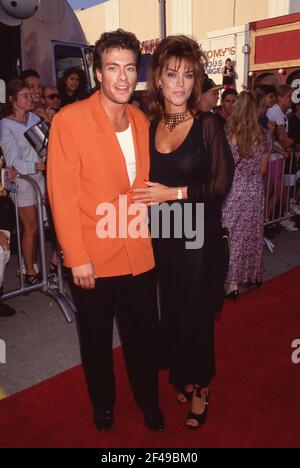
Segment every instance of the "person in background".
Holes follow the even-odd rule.
[[[266,84],[262,84],[255,87],[255,91],[258,90],[263,93],[263,97],[260,101],[258,112],[259,114],[259,124],[267,131],[273,132],[276,126],[276,123],[270,121],[267,115],[268,110],[272,108],[277,102],[277,88],[273,85]]]
[[[238,93],[235,89],[227,89],[222,93],[221,100],[221,105],[216,114],[217,116],[220,120],[224,126],[226,122],[229,117],[232,113],[233,109],[233,107],[237,99]]]
[[[88,96],[87,89],[86,79],[83,71],[75,67],[71,67],[66,70],[63,75],[59,83],[58,87],[61,100],[61,107],[65,106],[84,99]]]
[[[50,126],[53,118],[56,113],[60,110],[61,106],[61,101],[57,86],[47,85],[42,88],[42,102],[46,112],[49,117],[49,126]],[[57,261],[56,244],[56,240],[54,231],[53,222],[51,218],[51,212],[50,215],[50,231],[51,239],[53,250],[50,262],[50,273],[57,273]],[[49,217],[49,213],[47,211],[47,218]]]
[[[289,127],[288,134],[289,138],[294,141],[294,148],[293,146],[294,154],[292,166],[292,172],[295,178],[294,183],[299,184],[300,176],[300,102],[298,103],[292,103],[292,112],[289,116]],[[298,184],[295,196],[295,202],[292,207],[295,214],[299,216],[300,214],[300,188]]]
[[[292,100],[293,88],[287,84],[283,84],[277,87],[277,102],[273,107],[268,109],[267,116],[270,121],[276,125],[274,133],[274,145],[270,159],[270,166],[268,212],[267,216],[269,220],[280,204],[282,179],[284,178],[284,173],[288,165],[288,161],[292,152],[294,142],[288,137],[289,127],[289,123],[287,114],[292,105]],[[288,204],[287,195],[290,190],[290,180],[283,180],[284,189],[283,192],[283,212],[278,214],[279,218],[286,215],[289,209],[286,205]],[[291,219],[285,219],[280,223],[284,229],[290,232],[299,231],[295,224]]]
[[[53,117],[59,110],[61,106],[61,101],[60,96],[58,90],[58,88],[52,85],[47,85],[42,88],[42,95],[41,99],[42,103],[51,123]]]
[[[268,161],[272,146],[271,136],[259,125],[257,111],[258,104],[255,93],[247,91],[240,94],[231,114],[226,123],[225,130],[233,153],[235,164],[235,173],[232,188],[223,206],[223,226],[228,229],[231,247],[229,268],[226,281],[226,298],[236,301],[239,296],[239,287],[244,284],[260,285],[262,280],[263,266],[264,199],[264,191],[263,174],[267,172]]]
[[[205,74],[203,80],[202,88],[202,92],[200,98],[200,108],[202,112],[209,112],[216,108],[219,100],[220,92],[224,87],[220,85],[216,85],[214,81],[209,78],[207,74]]]
[[[0,200],[0,317],[6,317],[14,315],[16,313],[15,309],[11,308],[8,304],[6,304],[1,301],[1,297],[3,293],[3,288],[4,274],[5,268],[9,260],[10,256],[10,248],[9,244],[10,238],[10,232],[2,227],[3,223],[1,209],[1,197]]]
[[[39,73],[36,70],[28,69],[21,72],[20,80],[26,83],[31,92],[32,98],[32,106],[31,111],[33,112],[43,120],[47,123],[50,123],[50,118],[43,106],[41,98],[42,92],[42,88],[41,81]]]
[[[229,58],[225,61],[225,65],[222,70],[223,83],[222,83],[225,90],[230,89],[235,89],[235,72],[232,60]]]
[[[8,116],[0,121],[0,145],[3,151],[5,161],[8,168],[13,167],[20,175],[30,175],[38,185],[44,198],[45,196],[45,184],[43,172],[45,169],[45,165],[40,159],[37,153],[26,139],[24,133],[30,128],[40,122],[40,118],[31,111],[33,104],[32,91],[27,84],[19,80],[13,80],[7,84],[7,97],[11,108]],[[35,266],[37,263],[37,249],[38,223],[35,194],[31,185],[25,180],[19,178],[17,197],[19,215],[23,224],[22,249],[26,271],[26,283],[33,286],[39,282],[39,278]]]
[[[14,226],[13,221],[11,216],[11,212],[9,203],[9,199],[6,194],[1,185],[1,180],[0,183],[0,317],[6,317],[14,315],[17,312],[7,304],[6,304],[1,301],[1,297],[3,293],[3,285],[5,268],[9,260],[10,256],[10,235],[11,231]],[[0,173],[3,166],[3,161],[0,155]],[[1,154],[1,148],[0,151]]]

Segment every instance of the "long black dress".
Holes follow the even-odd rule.
[[[172,153],[164,154],[158,152],[155,145],[155,138],[158,122],[152,122],[150,130],[150,143],[151,159],[150,180],[171,187],[188,187],[188,200],[179,202],[183,209],[187,203],[192,204],[194,228],[196,219],[196,203],[205,203],[204,227],[205,239],[203,248],[194,250],[186,248],[186,241],[192,240],[185,237],[177,238],[171,226],[171,238],[162,238],[162,231],[153,242],[154,250],[158,271],[160,298],[161,320],[162,366],[170,368],[170,380],[177,389],[182,389],[184,385],[193,383],[205,387],[209,385],[215,373],[214,330],[214,313],[222,308],[224,293],[225,263],[225,253],[224,242],[221,235],[221,209],[223,200],[231,185],[233,177],[233,158],[222,127],[213,114],[203,114],[194,118],[194,122],[186,138],[179,148]]]

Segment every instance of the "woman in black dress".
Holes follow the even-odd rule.
[[[152,116],[150,132],[151,158],[150,181],[147,189],[136,190],[135,201],[151,205],[151,227],[153,242],[158,271],[160,296],[163,355],[164,362],[170,370],[170,381],[179,393],[177,397],[180,403],[192,402],[186,423],[189,428],[195,429],[204,423],[207,415],[208,388],[215,373],[214,338],[214,313],[221,310],[224,295],[225,251],[221,231],[221,209],[223,200],[230,187],[233,175],[233,159],[223,130],[214,114],[203,114],[199,112],[202,78],[204,74],[204,57],[198,43],[185,36],[175,36],[164,39],[154,54],[152,76],[149,86],[150,111]],[[174,204],[179,204],[179,215],[171,216],[170,235],[163,236],[161,225],[159,235],[154,235],[153,222],[163,202],[177,210]],[[196,238],[192,240],[186,228],[192,222],[193,228],[197,227]],[[185,229],[183,235],[178,235],[178,229],[183,225]],[[204,227],[204,245],[199,242]],[[204,216],[200,213],[204,203]],[[183,210],[183,219],[179,216]]]
[[[225,61],[225,65],[222,70],[223,81],[222,83],[225,90],[230,89],[235,89],[235,73],[234,66],[231,59],[229,58]]]

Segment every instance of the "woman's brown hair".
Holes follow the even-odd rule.
[[[179,68],[183,60],[187,61],[191,66],[194,73],[194,86],[190,97],[188,101],[188,110],[194,115],[200,111],[200,101],[203,77],[204,78],[206,58],[199,44],[193,39],[183,35],[170,36],[161,41],[153,56],[148,85],[148,108],[151,120],[161,118],[164,113],[164,99],[158,84],[158,80],[171,58],[174,57],[177,59],[177,67]]]
[[[28,88],[28,85],[23,81],[19,79],[14,79],[10,81],[9,81],[6,87],[6,95],[7,101],[5,115],[6,116],[12,113],[13,111],[13,102],[16,98],[17,94],[23,90],[23,89]]]
[[[240,93],[235,104],[234,103],[233,111],[226,123],[225,129],[230,139],[235,138],[241,158],[249,158],[253,157],[253,143],[262,143],[265,139],[265,134],[261,126],[259,125],[257,112],[260,98],[260,94],[252,91],[245,91]]]

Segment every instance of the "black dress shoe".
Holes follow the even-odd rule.
[[[0,302],[0,317],[8,317],[16,314],[16,310],[12,308],[8,305],[4,303]]]
[[[102,432],[106,432],[113,428],[114,422],[114,418],[113,411],[108,409],[109,410],[100,410],[94,411],[94,422],[97,429]]]
[[[144,416],[144,422],[147,427],[153,431],[160,432],[164,431],[164,417],[162,412],[159,407],[156,407],[152,408],[148,408],[143,410]]]

